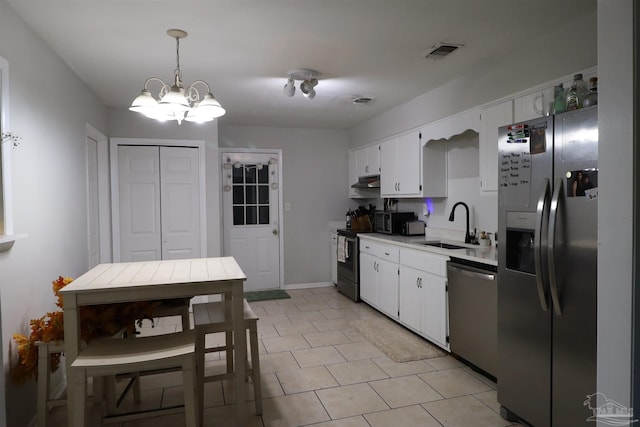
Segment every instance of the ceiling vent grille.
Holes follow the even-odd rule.
[[[437,60],[442,59],[464,45],[458,44],[442,43],[433,47],[432,47],[431,51],[424,56],[427,58]]]
[[[360,96],[362,97],[357,97],[352,100],[353,104],[360,105],[365,105],[373,101],[373,98],[364,96]]]

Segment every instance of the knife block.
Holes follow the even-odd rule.
[[[373,231],[372,223],[368,215],[361,216],[352,218],[351,223],[351,230],[354,232],[369,232]]]

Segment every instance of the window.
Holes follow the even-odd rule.
[[[269,170],[268,166],[253,164],[239,164],[238,167],[234,167],[232,175],[233,191],[233,221],[234,225],[245,225],[270,224],[269,211]]]

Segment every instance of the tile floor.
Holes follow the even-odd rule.
[[[253,403],[247,405],[248,414],[247,427],[286,427],[303,426],[326,427],[497,427],[515,425],[499,417],[495,383],[474,371],[450,356],[405,363],[394,362],[359,335],[349,324],[355,318],[381,315],[364,303],[354,303],[337,292],[334,287],[289,290],[290,299],[253,302],[252,307],[259,317],[259,339],[263,389],[263,416],[255,416]],[[233,427],[233,394],[231,384],[215,382],[205,384],[205,427]],[[142,378],[143,400],[141,406],[173,405],[182,402],[181,378],[179,372]],[[167,416],[114,424],[118,427],[178,427],[184,425],[182,413]],[[179,318],[163,318],[158,321],[155,328],[142,327],[145,334],[179,330]],[[208,354],[207,370],[224,370],[224,354]],[[52,410],[51,426],[66,426],[66,408]],[[129,395],[123,404],[125,409],[134,405]],[[252,384],[248,383],[247,395],[253,400]]]

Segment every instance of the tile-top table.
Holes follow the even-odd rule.
[[[208,258],[100,264],[61,289],[64,303],[64,319],[65,347],[68,384],[74,384],[71,377],[70,365],[80,352],[80,323],[78,306],[190,297],[204,295],[225,293],[232,296],[232,308],[235,337],[244,337],[246,333],[243,318],[243,285],[246,277],[233,257]],[[244,425],[245,405],[244,387],[245,369],[246,339],[234,339],[235,350],[234,354],[236,418],[238,427]],[[73,393],[72,387],[68,387],[68,414],[73,414],[71,393]],[[69,427],[85,427],[73,425],[73,417],[68,416]]]

